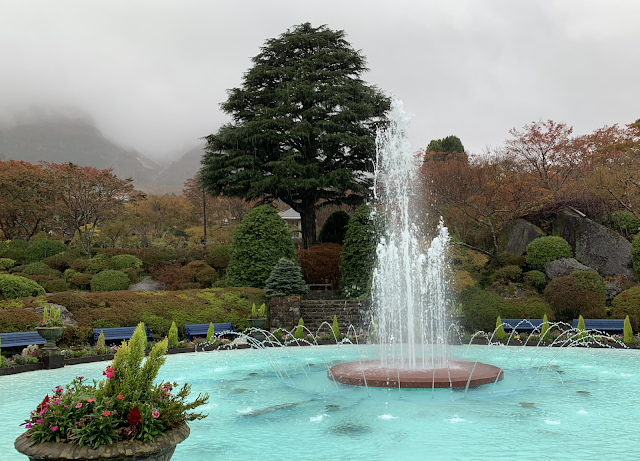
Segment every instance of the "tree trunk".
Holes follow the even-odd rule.
[[[316,243],[316,210],[314,206],[312,206],[302,209],[299,211],[301,219],[301,227],[303,244],[305,249],[308,249],[311,245]]]

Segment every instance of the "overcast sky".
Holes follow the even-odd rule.
[[[498,146],[509,136],[508,131],[539,119],[551,119],[573,125],[577,133],[586,133],[604,125],[631,123],[640,117],[640,0],[631,0],[251,0],[110,0],[106,1],[67,0],[0,0],[0,122],[9,123],[13,114],[35,107],[78,109],[89,113],[104,134],[122,145],[132,147],[153,158],[177,156],[229,119],[218,109],[229,88],[236,87],[266,39],[276,37],[292,26],[305,22],[346,31],[348,41],[367,57],[370,70],[364,80],[403,100],[407,110],[413,114],[411,141],[416,150],[434,139],[454,134],[460,137],[468,152],[479,153],[486,146]]]

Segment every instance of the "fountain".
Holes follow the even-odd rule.
[[[477,362],[449,361],[447,357],[447,333],[446,308],[448,301],[446,282],[447,254],[449,239],[447,229],[441,221],[425,253],[426,243],[418,223],[425,211],[420,206],[418,173],[420,159],[413,152],[406,136],[411,118],[404,111],[402,101],[392,100],[389,128],[378,132],[376,143],[377,152],[374,185],[374,195],[377,213],[381,213],[385,231],[377,247],[377,266],[374,271],[372,289],[373,318],[380,349],[380,360],[351,362],[334,366],[328,372],[329,378],[344,384],[383,387],[423,388],[466,387],[490,383],[503,379],[503,372],[497,367]]]

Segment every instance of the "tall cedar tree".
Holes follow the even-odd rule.
[[[205,187],[210,193],[267,201],[280,199],[300,214],[304,248],[316,242],[316,209],[333,204],[358,204],[371,187],[376,128],[385,122],[391,101],[375,87],[368,85],[360,78],[367,71],[365,57],[346,41],[344,31],[334,31],[323,25],[316,29],[307,23],[294,27],[277,38],[267,40],[260,53],[252,59],[254,64],[243,77],[243,87],[230,89],[228,100],[220,105],[222,110],[232,116],[233,121],[206,138],[207,144],[200,174]]]

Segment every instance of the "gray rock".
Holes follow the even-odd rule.
[[[566,276],[577,270],[583,270],[598,273],[595,269],[582,264],[574,258],[559,258],[559,259],[544,264],[544,269],[547,276],[551,279]]]
[[[615,282],[605,284],[604,288],[605,290],[605,298],[608,304],[609,303],[613,300],[613,298],[623,291],[620,282],[616,280]]]
[[[77,326],[77,322],[70,311],[64,306],[57,304],[47,304],[46,306],[49,310],[52,308],[58,309],[59,307],[61,312],[60,317],[64,324],[70,326]],[[26,308],[29,310],[41,316],[43,315],[45,306],[42,306],[34,308]]]
[[[513,254],[517,256],[522,256],[526,251],[526,246],[535,239],[544,235],[541,229],[530,223],[520,218],[509,231],[507,242],[504,248],[504,252]]]
[[[595,269],[602,275],[624,275],[631,279],[631,243],[615,232],[573,211],[563,210],[557,214],[553,224],[554,228],[554,234],[563,237],[573,249],[575,258],[582,263]]]
[[[150,276],[146,276],[143,280],[136,284],[130,286],[128,290],[133,291],[161,291],[164,286],[163,282],[154,281]]]

